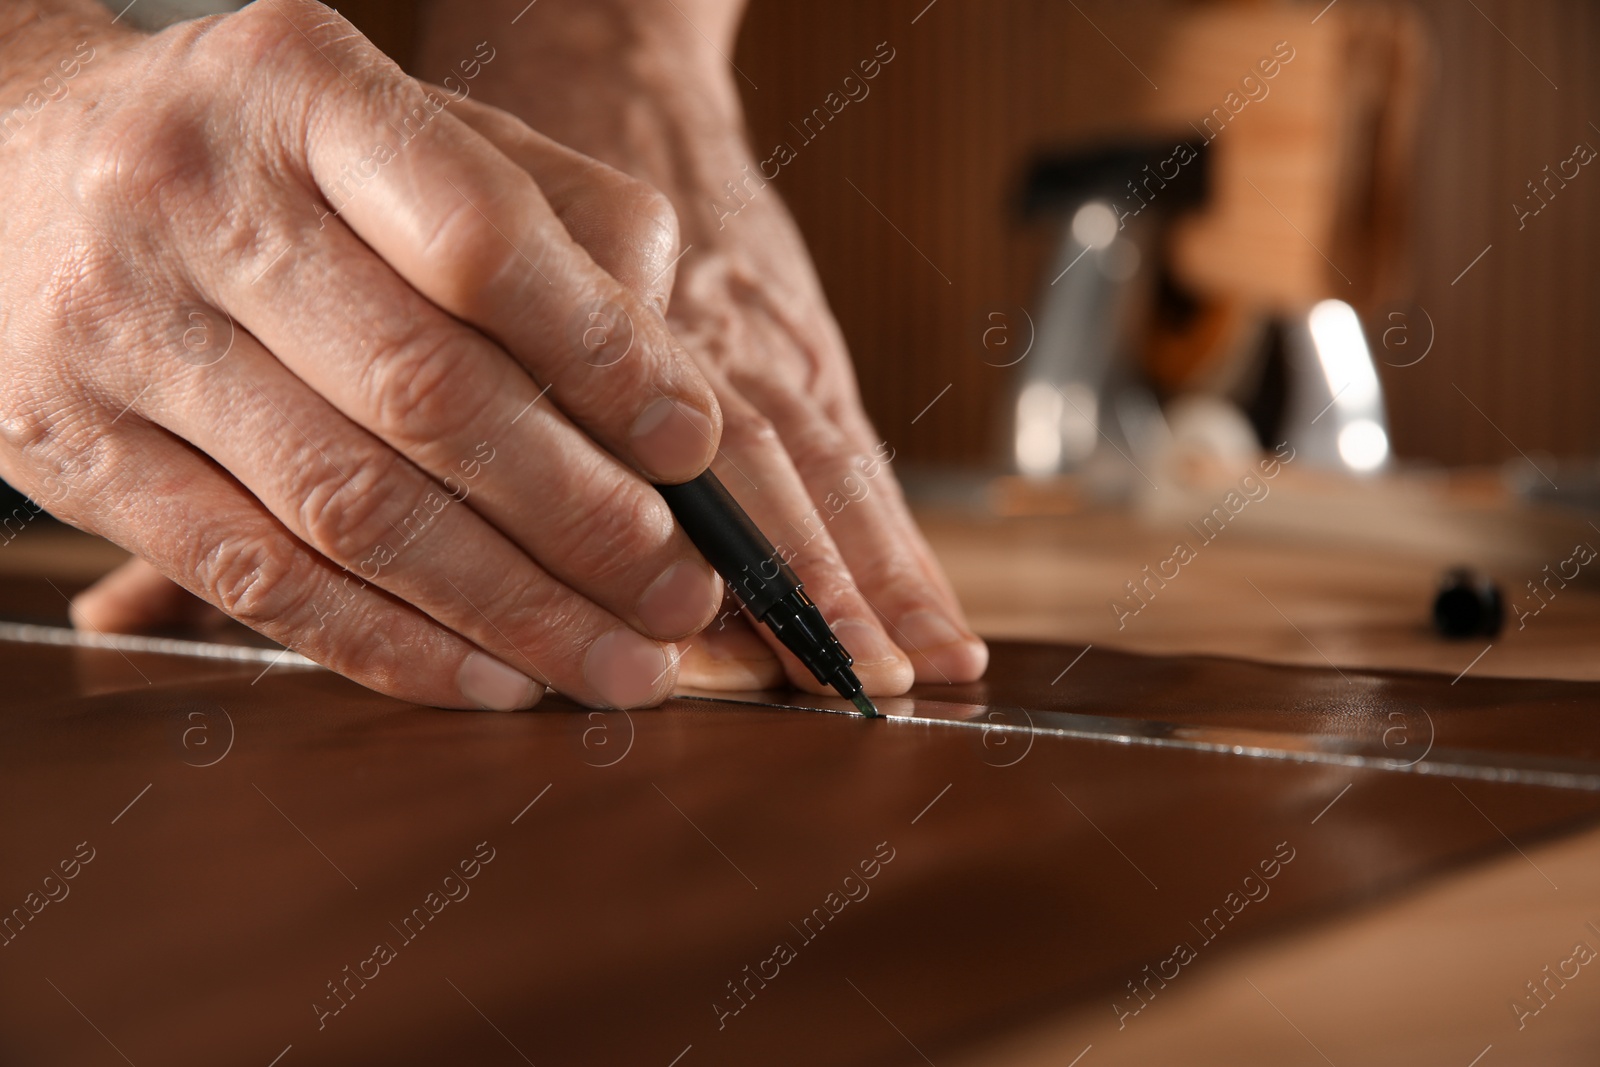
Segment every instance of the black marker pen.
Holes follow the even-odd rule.
[[[831,631],[817,607],[804,593],[802,583],[715,475],[708,470],[688,483],[656,486],[685,532],[753,617],[764,624],[824,684],[832,686],[867,717],[880,716],[851,667],[853,660]]]

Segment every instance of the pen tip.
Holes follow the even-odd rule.
[[[859,693],[852,697],[852,702],[865,718],[883,717],[881,713],[864,693]]]

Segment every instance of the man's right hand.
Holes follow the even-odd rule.
[[[705,469],[716,451],[722,419],[711,390],[661,320],[678,241],[671,207],[648,187],[546,140],[501,113],[416,83],[328,8],[305,0],[258,0],[238,14],[188,23],[149,37],[84,20],[47,17],[0,39],[0,178],[8,203],[0,225],[0,474],[63,519],[114,540],[196,595],[274,639],[376,690],[427,705],[508,708],[534,704],[548,685],[586,704],[629,708],[663,700],[677,677],[673,642],[714,617],[723,589],[648,483],[685,481]],[[473,126],[518,143],[514,161]]]

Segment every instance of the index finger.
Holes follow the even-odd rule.
[[[560,407],[602,445],[655,481],[680,483],[704,471],[717,451],[722,416],[711,389],[654,307],[605,271],[574,241],[529,173],[447,111],[448,100],[398,71],[367,62],[329,77],[354,83],[353,94],[335,79],[312,105],[311,124],[329,135],[309,138],[307,162],[323,195],[352,229],[418,291],[444,310],[479,327],[500,342],[549,392]],[[342,39],[337,22],[325,19],[297,26],[338,67]],[[352,165],[339,145],[374,145],[369,157]],[[282,4],[279,13],[289,22],[296,4]]]

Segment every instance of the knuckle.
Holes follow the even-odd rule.
[[[609,587],[633,574],[641,563],[667,543],[674,527],[669,513],[654,492],[633,485],[609,491],[592,491],[574,496],[571,515],[558,526],[563,540],[555,549],[564,561],[564,570],[600,587]]]
[[[212,163],[202,116],[188,99],[161,96],[136,109],[124,109],[118,120],[96,124],[85,138],[75,184],[85,210],[97,223],[155,212],[162,217],[180,216],[186,206],[175,199],[179,191],[203,181],[203,171]]]
[[[186,57],[211,69],[227,68],[252,75],[270,73],[272,62],[281,59],[292,44],[293,27],[284,21],[288,6],[281,0],[263,0],[242,7],[236,12],[179,22],[163,31],[158,38],[191,53]]]
[[[846,566],[829,536],[825,533],[799,548],[796,565],[801,571],[807,591],[829,619],[851,615],[865,619],[873,619],[877,613],[863,600],[850,569]]]
[[[582,652],[597,633],[589,602],[536,569],[524,569],[480,594],[475,592],[470,606],[463,604],[463,624],[456,629],[508,663],[532,668],[541,678],[568,672],[582,662]]]
[[[404,687],[407,665],[418,650],[397,647],[392,620],[362,618],[369,612],[356,611],[334,638],[312,641],[313,648],[302,650],[331,669],[378,691],[396,693]],[[342,607],[341,594],[330,593],[328,598],[330,609]],[[342,600],[348,600],[352,594],[343,591]]]
[[[241,73],[258,82],[270,75],[272,64],[255,53],[271,50],[238,31],[236,24],[259,24],[261,19],[240,14],[176,26],[162,33],[163,48],[152,48],[133,78],[150,84],[189,83],[201,69],[218,91],[206,94],[169,91],[145,92],[134,97],[109,99],[105,120],[86,124],[72,183],[86,218],[95,224],[95,236],[124,233],[132,222],[189,238],[261,228],[217,193],[222,184],[240,187],[252,159],[271,181],[281,181],[281,156],[294,139],[273,119],[295,110],[277,82],[260,85],[258,95],[273,101],[265,112],[234,83]],[[247,108],[253,125],[243,153],[235,126]]]
[[[4,406],[0,414],[0,439],[11,454],[30,463],[47,463],[50,457],[62,450],[72,422],[56,406],[44,403],[36,396],[16,395],[8,388],[3,398]]]
[[[299,491],[298,520],[306,540],[324,556],[347,567],[394,534],[397,521],[403,524],[419,512],[425,517],[417,528],[426,529],[434,513],[423,502],[427,494],[419,484],[421,480],[397,454],[385,449],[376,449],[340,470],[329,470],[327,463],[318,464],[318,473]]]
[[[425,324],[398,335],[380,339],[368,365],[371,380],[369,390],[375,406],[378,434],[386,440],[428,444],[461,436],[480,419],[492,397],[476,386],[479,378],[463,370],[468,353],[462,330],[436,324]]]
[[[223,85],[234,85],[230,102],[233,112],[248,112],[255,121],[298,151],[305,149],[307,140],[333,124],[332,117],[354,107],[371,108],[384,104],[410,79],[333,7],[312,0],[256,0],[229,14],[180,24],[164,32],[188,45],[179,58],[185,63],[203,67]]]
[[[29,255],[29,271],[36,285],[32,300],[13,311],[18,317],[19,332],[36,356],[57,360],[62,351],[103,343],[129,320],[140,317],[134,303],[144,295],[137,292],[127,264],[120,259],[114,247],[97,235],[80,235],[69,241],[50,243],[37,259]]]
[[[649,262],[658,259],[666,263],[677,253],[679,241],[679,222],[677,213],[668,197],[652,185],[626,175],[618,174],[614,188],[610,192],[614,211],[623,222],[632,240]]]
[[[764,416],[753,412],[742,412],[736,415],[728,414],[726,406],[721,442],[724,449],[744,453],[753,453],[782,447],[780,437],[773,422]]]
[[[292,549],[285,543],[259,535],[224,538],[201,549],[199,557],[189,568],[207,598],[232,617],[257,629],[282,621],[297,619],[305,604],[306,588],[294,573]]]
[[[784,441],[796,467],[808,484],[823,485],[836,481],[849,473],[851,450],[842,434],[826,423],[809,427],[793,429]]]
[[[76,522],[85,516],[84,503],[96,496],[106,481],[106,473],[135,461],[109,436],[93,439],[88,429],[92,402],[80,396],[46,404],[35,398],[6,398],[0,420],[0,440],[14,466],[5,474],[36,503],[61,519]]]
[[[819,500],[827,498],[841,499],[861,482],[851,464],[852,452],[839,442],[810,449],[791,442],[795,457],[794,462],[798,473],[812,495]]]
[[[356,32],[334,9],[313,0],[261,0],[241,7],[237,12],[211,20],[203,20],[193,27],[193,39],[209,59],[231,68],[269,76],[289,70],[303,74],[313,70],[320,76],[339,78],[338,70],[330,70],[317,50]]]
[[[593,163],[580,196],[561,205],[559,216],[573,238],[584,247],[600,266],[619,277],[662,280],[665,270],[677,258],[680,231],[677,213],[667,196],[653,186],[600,163]]]
[[[487,317],[496,309],[490,295],[496,291],[496,282],[517,269],[521,253],[487,221],[483,212],[494,213],[494,206],[475,202],[469,189],[456,198],[457,202],[444,212],[422,246],[422,260],[435,264],[436,304],[474,321]]]

